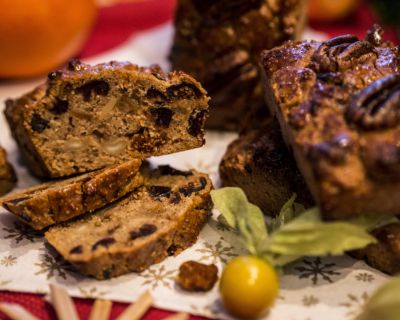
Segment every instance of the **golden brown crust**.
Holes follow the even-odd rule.
[[[12,190],[13,186],[14,187],[17,180],[13,167],[7,162],[7,155],[5,150],[1,147],[0,148],[0,195],[3,195],[7,193]]]
[[[208,99],[207,94],[198,82],[184,73],[177,71],[166,74],[157,66],[142,68],[127,62],[111,62],[93,66],[86,65],[78,61],[71,61],[67,69],[57,71],[50,74],[47,82],[19,99],[7,101],[5,113],[13,134],[32,172],[38,177],[63,177],[96,170],[107,166],[125,162],[133,158],[143,159],[150,156],[166,154],[198,147],[204,144],[204,133],[203,126],[208,114]]]
[[[367,41],[360,41],[354,36],[349,35],[338,37],[322,43],[314,42],[290,42],[281,47],[265,52],[262,59],[266,81],[266,97],[273,113],[276,113],[286,142],[293,151],[297,163],[316,201],[327,219],[343,219],[365,214],[398,214],[400,210],[400,199],[397,195],[400,191],[400,150],[398,144],[400,128],[396,123],[397,116],[392,107],[399,105],[398,90],[392,82],[393,78],[400,83],[400,56],[398,47],[380,41],[379,28],[375,28]]]
[[[264,106],[262,85],[260,81],[259,62],[259,57],[262,50],[272,48],[290,39],[297,39],[303,28],[306,5],[306,0],[221,0],[217,1],[203,0],[178,0],[175,19],[175,37],[170,57],[173,67],[189,73],[202,83],[212,98],[211,102],[210,117],[207,126],[213,129],[220,129],[237,130],[245,115],[250,109]]]
[[[83,274],[92,276],[98,279],[105,279],[130,272],[139,272],[171,255],[176,255],[194,243],[209,216],[212,205],[210,194],[212,184],[207,175],[192,171],[188,172],[170,171],[163,167],[155,172],[144,172],[145,180],[145,185],[132,193],[124,199],[109,207],[71,222],[53,227],[46,232],[45,236],[48,241],[66,260],[70,262]],[[82,232],[88,236],[82,238]]]
[[[141,160],[133,160],[126,163],[62,181],[49,183],[23,190],[18,193],[4,198],[0,198],[0,203],[8,210],[24,222],[36,230],[40,230],[56,223],[66,221],[88,212],[92,212],[122,197],[137,188],[143,184],[143,178],[139,172]]]

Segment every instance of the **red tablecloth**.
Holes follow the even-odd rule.
[[[96,25],[86,45],[81,52],[81,57],[89,57],[119,45],[133,35],[147,29],[169,21],[172,17],[175,0],[149,0],[132,3],[127,3],[101,9],[99,15]],[[315,29],[326,33],[330,36],[334,36],[347,33],[352,33],[362,38],[367,30],[377,19],[371,11],[365,5],[353,16],[346,20],[339,23],[332,24],[320,23],[311,23],[311,27]],[[41,295],[5,292],[0,292],[0,301],[17,303],[23,305],[34,314],[41,319],[57,319],[51,306],[44,302]],[[75,299],[75,303],[81,319],[87,319],[89,315],[93,301],[86,299]],[[170,312],[152,308],[143,319],[162,319],[171,314]],[[126,308],[126,304],[118,303],[114,303],[112,311],[111,319],[114,319]],[[398,42],[395,34],[392,30],[387,30],[385,36],[386,39]],[[204,318],[191,316],[191,319],[206,319]],[[0,314],[0,319],[7,319],[4,315]]]

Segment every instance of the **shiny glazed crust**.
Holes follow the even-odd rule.
[[[0,198],[0,204],[6,209],[17,216],[20,220],[29,225],[36,230],[40,230],[57,223],[69,220],[85,213],[92,212],[126,195],[143,184],[143,178],[139,172],[141,160],[132,160],[126,163],[65,180],[44,184],[27,189],[7,197]]]
[[[264,70],[267,102],[271,109],[278,117],[285,141],[294,154],[298,165],[317,203],[327,219],[343,219],[366,214],[398,214],[400,210],[400,168],[400,148],[398,143],[400,136],[398,109],[400,59],[399,48],[382,41],[380,28],[376,27],[367,34],[366,40],[360,41],[355,36],[347,35],[321,43],[313,41],[289,42],[283,46],[263,53],[262,62]]]

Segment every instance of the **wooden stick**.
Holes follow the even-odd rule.
[[[153,302],[153,300],[149,292],[147,290],[145,293],[140,296],[138,300],[130,305],[116,320],[139,320],[148,310],[151,306]]]
[[[188,315],[190,314],[184,313],[177,313],[175,314],[174,314],[163,319],[164,320],[188,320],[190,316]]]
[[[108,320],[110,315],[112,306],[112,302],[108,300],[104,300],[98,299],[95,302],[90,314],[89,320]]]
[[[25,309],[25,308],[17,304],[11,303],[0,303],[0,311],[7,315],[10,319],[15,320],[40,320]]]
[[[61,287],[57,286],[53,284],[50,284],[50,293],[51,299],[53,306],[56,311],[59,320],[79,320],[79,318],[73,302],[71,298],[65,289]]]

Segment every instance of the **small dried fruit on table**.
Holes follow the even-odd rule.
[[[214,264],[208,265],[200,263],[193,261],[187,261],[182,264],[179,269],[179,273],[177,279],[178,284],[185,290],[192,291],[208,291],[212,289],[218,279],[218,268]]]

